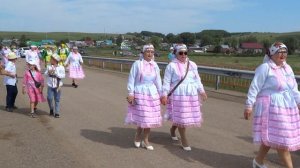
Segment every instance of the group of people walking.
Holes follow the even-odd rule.
[[[189,127],[200,127],[202,122],[201,105],[208,98],[197,70],[197,65],[187,58],[187,47],[183,44],[179,44],[172,48],[172,52],[168,57],[171,61],[166,67],[163,80],[161,79],[159,67],[153,59],[154,49],[153,45],[149,44],[143,47],[143,51],[139,60],[135,61],[131,68],[127,84],[128,94],[128,111],[126,116],[125,123],[137,125],[137,127],[133,143],[136,148],[143,147],[150,151],[155,149],[149,142],[150,128],[161,127],[163,118],[172,122],[172,126],[170,129],[170,139],[176,141],[180,140],[183,149],[187,151],[192,150],[186,136],[186,129]],[[249,88],[244,114],[246,120],[250,119],[253,110],[254,111],[253,124],[253,142],[260,145],[259,152],[253,160],[253,168],[265,168],[264,159],[270,148],[276,149],[285,166],[289,168],[293,167],[290,151],[295,151],[300,149],[300,118],[299,114],[300,102],[300,94],[293,70],[286,62],[288,51],[287,46],[280,42],[276,42],[268,49],[263,62],[255,71],[255,75]],[[160,104],[168,106],[162,118]],[[178,128],[180,138],[175,135]]]
[[[58,53],[54,52],[48,55],[49,62],[45,67],[44,73],[42,73],[41,64],[41,53],[38,51],[37,46],[32,45],[30,50],[26,54],[26,64],[25,71],[22,82],[22,94],[28,93],[30,104],[30,116],[35,118],[36,116],[37,107],[38,103],[45,102],[46,100],[43,94],[44,87],[46,83],[47,89],[47,100],[50,110],[50,114],[56,118],[60,118],[60,108],[61,88],[63,84],[62,79],[66,78],[65,77],[65,67],[69,68],[69,76],[72,80],[72,85],[75,89],[79,85],[75,83],[75,79],[83,79],[85,76],[84,72],[82,68],[83,61],[77,47],[73,47],[67,58],[65,59],[64,64],[60,64],[62,58]],[[4,75],[4,85],[6,85],[7,94],[6,99],[6,110],[9,112],[13,112],[14,109],[17,109],[15,102],[18,93],[17,84],[18,79],[17,76],[17,70],[16,61],[18,57],[15,52],[4,52],[4,50],[1,50],[2,58],[7,58],[7,61],[1,65],[1,74]],[[44,76],[46,76],[46,82],[44,81]],[[54,105],[52,104],[54,99]]]
[[[128,109],[125,121],[126,124],[133,124],[137,126],[133,143],[136,148],[142,147],[148,150],[155,150],[149,141],[150,132],[151,128],[161,127],[164,119],[173,122],[170,131],[170,139],[174,141],[180,141],[183,150],[192,151],[186,135],[187,128],[192,127],[200,127],[203,120],[201,110],[202,102],[208,99],[199,74],[197,65],[188,58],[188,50],[186,44],[177,44],[172,50],[172,55],[169,56],[170,61],[165,70],[163,79],[162,81],[160,68],[154,60],[154,45],[148,44],[143,47],[140,59],[135,61],[132,66],[129,74],[127,86],[128,94],[127,99],[128,105]],[[253,168],[265,168],[264,159],[270,148],[276,149],[285,166],[289,168],[293,167],[290,151],[295,151],[300,149],[300,117],[299,113],[300,103],[300,94],[293,70],[286,62],[288,53],[288,49],[286,45],[280,42],[275,42],[267,51],[262,64],[258,66],[255,71],[255,75],[249,88],[244,111],[244,119],[249,120],[253,112],[253,142],[260,145],[257,155],[253,160]],[[34,52],[36,46],[31,46],[32,50],[27,53],[26,59],[27,65],[23,79],[22,92],[28,94],[30,101],[31,116],[35,118],[35,114],[37,107],[37,103],[47,101],[43,96],[44,80],[43,75],[47,76],[47,98],[50,110],[50,116],[59,117],[62,80],[65,76],[65,66],[69,65],[70,78],[72,78],[72,85],[76,88],[75,79],[84,79],[84,74],[81,65],[83,61],[77,47],[73,48],[63,65],[58,65],[61,59],[57,53],[53,53],[50,57],[50,64],[47,66],[44,74],[41,73],[39,55]],[[4,81],[7,90],[6,105],[7,111],[12,111],[16,108],[15,101],[18,92],[17,87],[16,54],[13,52],[2,51],[6,59],[0,73],[5,74]],[[161,113],[161,105],[166,105],[166,111],[162,117]],[[176,130],[178,130],[180,137],[177,137]],[[52,105],[53,98],[55,102],[55,106]]]
[[[174,132],[178,129],[181,139],[183,149],[189,151],[191,149],[186,136],[186,128],[194,126],[199,127],[201,126],[202,118],[198,95],[201,95],[201,100],[205,101],[207,97],[197,69],[197,65],[188,59],[187,54],[187,47],[183,44],[179,44],[176,46],[174,51],[175,59],[169,63],[165,71],[163,83],[160,74],[160,70],[157,64],[154,60],[154,48],[152,44],[148,44],[143,47],[142,58],[134,62],[131,68],[128,81],[128,95],[127,100],[129,104],[128,107],[128,112],[125,121],[128,124],[133,124],[137,125],[137,128],[134,140],[134,145],[138,147],[142,146],[149,150],[153,150],[154,148],[149,142],[150,129],[162,126],[161,104],[167,105],[167,111],[165,117],[166,120],[172,121],[173,125],[170,129],[171,138],[177,142],[179,139]]]

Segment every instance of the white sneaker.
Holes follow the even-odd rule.
[[[175,137],[171,136],[171,139],[174,141],[179,141],[179,139],[176,135]]]
[[[263,164],[261,165],[256,162],[255,157],[253,160],[253,168],[268,168]]]
[[[136,148],[139,148],[141,144],[141,142],[134,141],[134,144]]]
[[[151,145],[146,145],[144,142],[143,140],[141,145],[143,145],[141,146],[147,149],[148,150],[154,150],[154,147]]]
[[[182,145],[183,150],[187,151],[191,151],[192,150],[190,146],[185,147]]]

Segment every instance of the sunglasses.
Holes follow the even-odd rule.
[[[286,51],[280,51],[277,53],[285,54],[288,52]]]
[[[178,52],[179,55],[184,55],[182,54],[187,55],[187,52]]]

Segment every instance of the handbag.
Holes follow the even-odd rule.
[[[41,86],[41,82],[36,81],[33,76],[31,70],[29,70],[31,76],[34,81],[35,87],[38,88]]]
[[[168,95],[168,97],[172,95],[172,94],[176,89],[183,81],[186,77],[189,70],[189,67],[190,63],[188,60],[186,72],[184,76],[176,85],[168,94],[167,97]]]

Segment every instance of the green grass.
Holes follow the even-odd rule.
[[[248,70],[255,70],[255,68],[261,64],[263,60],[263,56],[229,56],[218,54],[214,54],[208,53],[210,54],[190,54],[189,56],[190,60],[191,60],[195,62],[199,65],[218,67],[237,69]],[[114,58],[133,59],[137,59],[137,57],[130,57],[114,56],[112,55],[113,49],[91,48],[88,49],[88,55],[98,56],[105,57]],[[295,73],[300,75],[300,55],[289,55],[287,60],[288,64],[292,67]],[[163,62],[168,62],[168,60],[167,56],[168,52],[164,51],[162,51],[161,53],[160,51],[161,57],[159,57],[155,58],[156,61]],[[133,51],[133,53],[138,54],[138,51]]]
[[[67,39],[72,40],[80,40],[86,38],[84,37],[89,37],[93,39],[94,40],[102,40],[107,39],[113,37],[117,37],[118,35],[119,34],[99,33],[93,33],[73,32],[6,32],[0,31],[0,39],[12,39],[13,37],[19,39],[23,35],[25,35],[27,39],[29,39],[32,41],[39,41],[47,39],[52,39],[58,41]],[[130,35],[125,35],[125,37],[130,37]]]

